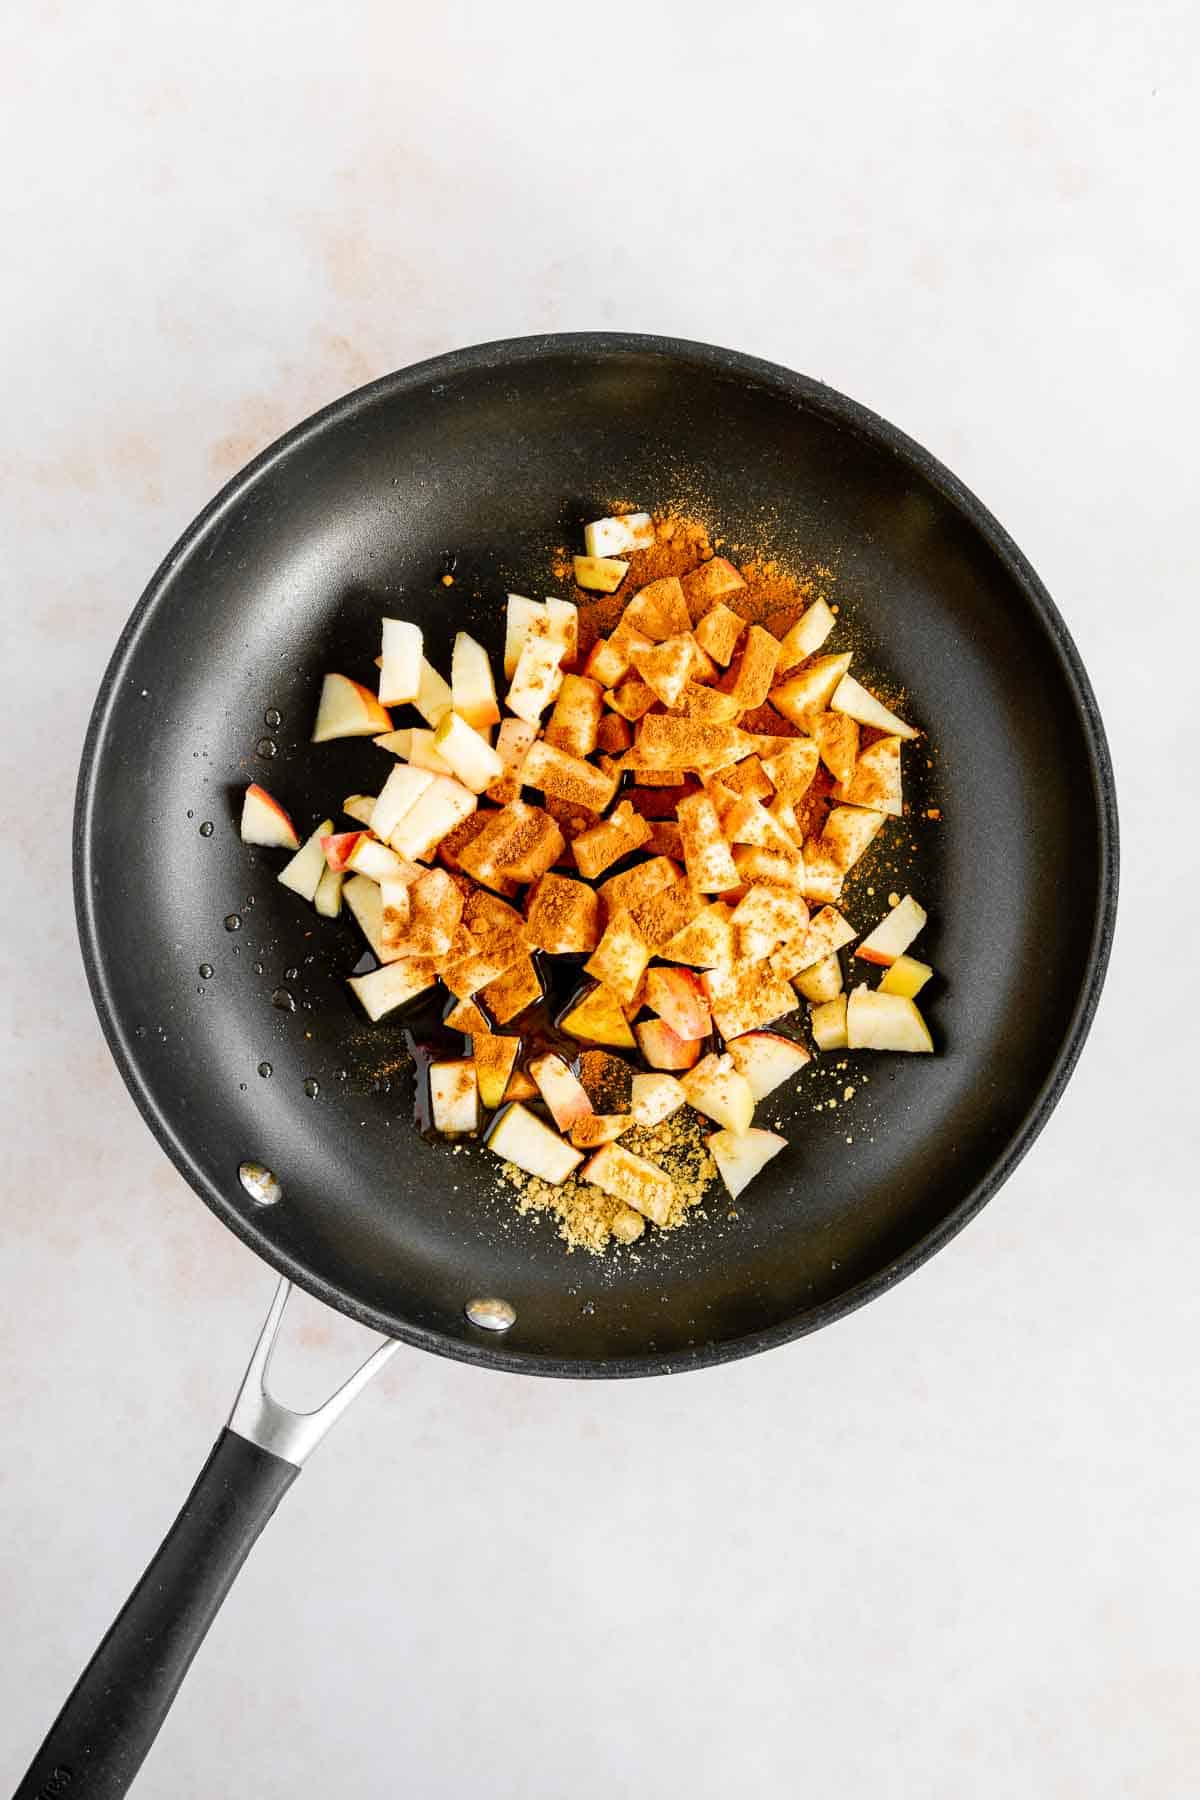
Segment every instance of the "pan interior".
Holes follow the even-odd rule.
[[[1113,882],[1103,746],[1066,636],[1028,569],[980,509],[900,435],[812,383],[725,353],[646,340],[531,340],[459,355],[378,383],[301,428],[230,486],[166,562],[121,643],[101,696],[81,784],[77,868],[82,932],[101,1015],[139,1104],[201,1196],[269,1260],[342,1309],[427,1347],[541,1373],[639,1373],[748,1351],[824,1322],[926,1254],[979,1204],[1053,1101],[1098,984]],[[427,1148],[415,1137],[398,1030],[355,1015],[344,982],[362,947],[352,921],[325,922],[275,882],[280,857],[240,845],[236,820],[243,784],[260,778],[307,829],[352,791],[377,792],[389,763],[368,741],[308,746],[319,681],[330,668],[371,684],[382,611],[418,620],[433,662],[447,668],[454,631],[470,628],[499,659],[506,592],[551,593],[550,547],[579,544],[581,524],[621,500],[692,505],[729,541],[830,568],[862,656],[907,690],[910,714],[930,735],[906,756],[913,815],[847,909],[865,930],[894,888],[916,892],[932,913],[920,950],[943,975],[928,1004],[938,1056],[830,1058],[759,1112],[794,1142],[733,1208],[715,1195],[703,1220],[603,1260],[565,1253],[548,1218],[519,1218],[487,1152]],[[463,1304],[477,1294],[506,1298],[518,1322],[500,1341],[468,1323]],[[277,1206],[257,1207],[237,1179],[245,1158],[273,1169],[285,1190]]]

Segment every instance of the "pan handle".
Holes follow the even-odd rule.
[[[115,1800],[127,1792],[152,1744],[196,1652],[249,1551],[307,1457],[361,1389],[400,1346],[386,1340],[324,1405],[307,1415],[290,1411],[268,1393],[267,1374],[291,1286],[285,1279],[279,1285],[229,1419],[171,1529],[69,1697],[15,1795],[14,1800]]]

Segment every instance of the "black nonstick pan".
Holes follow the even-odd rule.
[[[1117,835],[1113,782],[1101,724],[1074,645],[1037,576],[998,524],[949,472],[892,426],[812,380],[724,349],[646,337],[582,335],[524,339],[459,351],[376,382],[301,425],[235,478],[177,543],[138,604],[105,675],[83,756],[76,825],[76,907],[89,979],[109,1045],[151,1130],[206,1204],[285,1278],[393,1339],[492,1369],[553,1376],[616,1377],[682,1372],[773,1347],[828,1323],[880,1293],[946,1243],[991,1196],[1033,1141],[1068,1080],[1098,1000],[1116,911]],[[454,1156],[417,1140],[395,1026],[367,1027],[348,1002],[344,981],[361,948],[352,922],[323,922],[275,882],[280,858],[239,843],[236,810],[246,781],[261,778],[307,830],[350,791],[376,792],[386,772],[369,742],[307,747],[321,674],[333,668],[370,683],[381,611],[417,619],[436,664],[465,625],[500,653],[505,592],[551,593],[550,550],[616,501],[690,506],[732,543],[829,568],[854,638],[904,689],[928,740],[910,760],[909,886],[931,910],[922,950],[946,978],[928,1006],[939,1055],[848,1059],[853,1109],[815,1111],[808,1070],[779,1110],[794,1150],[768,1167],[739,1206],[605,1260],[566,1256],[548,1220],[516,1218],[485,1152]],[[331,1414],[298,1420],[266,1396],[263,1364],[287,1292],[284,1284],[235,1412],[176,1525],[43,1746],[19,1796],[124,1793],[233,1574]]]

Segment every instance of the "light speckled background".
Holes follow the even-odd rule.
[[[1185,921],[1195,916],[1194,790],[1185,780],[1195,659],[1196,127],[1200,18],[1191,4],[890,5],[605,8],[277,4],[14,4],[0,16],[4,365],[0,452],[7,697],[1,766],[11,834],[0,937],[4,1132],[0,1788],[15,1777],[179,1502],[225,1410],[273,1280],[186,1191],[137,1118],[102,1048],[76,954],[69,896],[69,809],[79,745],[101,668],[145,577],[219,482],[283,428],[352,385],[446,347],[513,333],[594,326],[657,330],[737,345],[818,375],[890,416],[963,474],[1028,551],[1070,621],[1107,714],[1125,807],[1124,915],[1106,1000],[1078,1076],[1033,1156],[966,1235],[889,1297],[834,1329],[767,1358],[667,1383],[577,1386],[487,1376],[403,1354],[303,1477],[236,1587],[140,1780],[143,1800],[316,1796],[605,1800],[643,1794],[1082,1800],[1173,1800],[1195,1789],[1199,1759],[1195,1168],[1183,1127],[1197,987]],[[312,1310],[292,1356],[301,1385],[353,1354],[352,1331]]]

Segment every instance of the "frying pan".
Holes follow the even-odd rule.
[[[719,348],[649,337],[586,334],[506,341],[453,353],[377,381],[298,426],[236,477],[182,536],[139,601],[104,677],[82,759],[75,837],[76,902],[86,967],[106,1038],[146,1123],[206,1204],[284,1278],[238,1402],[178,1520],[42,1746],[18,1796],[125,1792],[234,1573],[312,1446],[381,1359],[402,1342],[488,1368],[548,1376],[623,1377],[687,1371],[767,1349],[825,1325],[879,1294],[945,1244],[999,1187],[1043,1126],[1074,1066],[1099,997],[1117,905],[1117,828],[1112,774],[1096,703],[1064,623],[1026,559],[977,499],[926,451],[856,403],[788,370]],[[360,950],[352,924],[319,921],[274,880],[280,858],[239,844],[235,811],[245,781],[260,776],[305,827],[381,781],[380,752],[358,740],[307,747],[318,685],[327,668],[370,682],[381,611],[417,619],[433,662],[445,667],[454,631],[468,627],[499,655],[505,591],[547,591],[551,545],[578,543],[581,524],[619,500],[693,507],[731,543],[830,568],[868,678],[873,662],[904,686],[929,742],[906,760],[910,806],[902,881],[930,905],[925,954],[947,977],[928,1007],[940,1054],[932,1058],[846,1059],[854,1110],[815,1109],[812,1069],[778,1107],[793,1148],[760,1176],[734,1219],[718,1206],[684,1233],[643,1239],[635,1254],[567,1261],[549,1220],[516,1218],[485,1152],[453,1157],[415,1137],[395,1022],[366,1028],[347,1003],[344,979]],[[325,1410],[299,1417],[270,1398],[265,1365],[293,1281],[389,1340]]]

